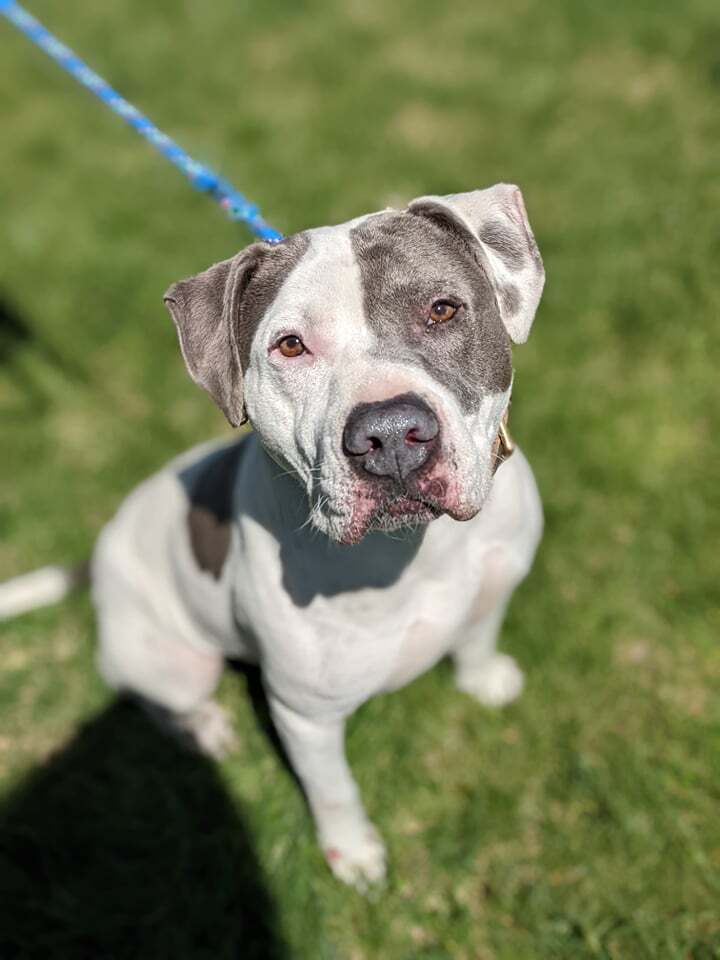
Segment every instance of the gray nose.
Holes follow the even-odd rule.
[[[384,401],[357,405],[351,412],[346,423],[343,435],[343,448],[345,453],[357,467],[370,474],[381,477],[391,477],[400,483],[427,461],[435,447],[439,429],[437,418],[429,406],[417,395],[408,393]]]

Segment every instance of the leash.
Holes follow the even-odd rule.
[[[176,143],[159,129],[135,107],[126,100],[21,6],[13,0],[0,0],[0,13],[21,32],[53,59],[67,72],[124,120],[183,173],[195,189],[206,193],[219,203],[231,220],[244,222],[258,238],[273,243],[279,242],[283,235],[264,221],[258,208],[210,168],[195,161]]]

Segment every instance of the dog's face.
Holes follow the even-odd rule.
[[[313,525],[338,542],[357,543],[368,531],[426,522],[444,513],[462,521],[476,515],[487,496],[497,460],[497,435],[509,401],[512,376],[510,341],[526,340],[544,283],[543,268],[518,188],[499,184],[485,191],[415,200],[405,211],[386,210],[340,225],[301,232],[275,245],[258,243],[200,275],[173,286],[166,295],[190,374],[211,394],[233,425],[240,422],[244,408],[268,452],[305,485]]]

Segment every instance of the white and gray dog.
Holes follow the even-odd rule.
[[[504,184],[463,194],[417,198],[403,211],[386,210],[337,226],[303,231],[275,245],[255,243],[235,256],[171,287],[166,296],[188,370],[236,426],[248,417],[254,431],[235,442],[192,450],[135,489],[100,535],[91,565],[93,595],[99,618],[99,669],[110,686],[139,695],[202,749],[219,754],[233,734],[213,696],[226,656],[259,664],[274,723],[306,793],[326,859],[336,876],[361,888],[385,876],[385,847],[365,812],[344,754],[345,719],[373,694],[400,688],[450,653],[458,687],[485,704],[502,705],[519,695],[524,679],[513,659],[496,651],[497,634],[511,593],[530,568],[542,530],[542,511],[531,468],[518,450],[510,460],[505,428],[512,381],[510,341],[525,342],[544,286],[543,267],[518,187]],[[12,610],[12,581],[4,589],[5,610]],[[15,580],[15,594],[33,585]]]

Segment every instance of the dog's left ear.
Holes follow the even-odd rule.
[[[462,234],[475,251],[493,286],[501,317],[512,340],[520,344],[527,340],[544,284],[545,275],[542,260],[528,220],[521,191],[516,185],[498,184],[487,189],[445,196],[427,196],[416,199],[408,206],[408,212],[428,217],[444,226]]]
[[[174,284],[164,295],[164,301],[174,321],[185,362],[192,379],[207,391],[234,427],[243,422],[242,372],[239,340],[242,334],[240,308],[243,295],[261,259],[267,251],[268,244],[254,243],[230,259],[216,264],[200,274]]]

